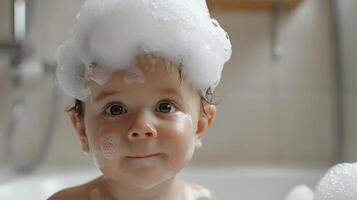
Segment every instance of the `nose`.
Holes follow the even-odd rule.
[[[128,137],[130,140],[143,139],[152,139],[157,137],[157,132],[151,122],[152,121],[151,117],[148,113],[144,112],[140,112],[136,118],[132,126],[129,130],[128,133]]]

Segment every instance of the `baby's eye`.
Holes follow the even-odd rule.
[[[127,113],[126,107],[125,109],[124,106],[120,104],[116,103],[117,104],[113,104],[107,107],[105,111],[106,114],[109,115],[119,115]]]
[[[176,111],[176,107],[175,104],[167,100],[163,101],[162,101],[157,104],[155,111],[158,112],[167,113],[171,113]]]

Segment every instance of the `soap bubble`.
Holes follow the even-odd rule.
[[[349,164],[345,163],[343,164],[339,164],[331,168],[326,174],[319,182],[316,188],[315,192],[315,196],[314,200],[357,200],[357,163]]]
[[[314,194],[313,192],[308,186],[304,185],[299,185],[292,189],[290,193],[287,196],[286,200],[313,200]]]

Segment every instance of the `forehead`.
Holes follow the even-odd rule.
[[[193,87],[182,77],[181,79],[179,69],[177,65],[164,59],[164,58],[152,55],[145,55],[137,57],[136,64],[132,66],[127,70],[118,70],[112,73],[107,83],[103,85],[99,85],[92,81],[88,82],[94,97],[98,95],[102,92],[109,91],[122,91],[135,92],[162,90],[170,90],[179,92],[190,93],[197,93]]]

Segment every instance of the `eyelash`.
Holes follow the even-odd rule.
[[[108,104],[110,105],[105,106],[105,108],[103,112],[103,114],[110,116],[116,116],[126,114],[128,112],[126,106],[123,104],[119,102],[116,102],[112,103]],[[155,112],[165,113],[166,115],[166,112],[163,112],[158,111],[159,106],[163,103],[167,103],[173,106],[174,110],[173,112],[167,112],[168,113],[172,113],[180,109],[180,108],[176,102],[170,99],[163,99],[165,100],[160,100],[155,106]],[[122,107],[123,108],[123,112],[120,114],[112,114],[110,113],[110,109],[114,106],[118,106],[118,105]]]
[[[105,108],[103,112],[105,115],[114,116],[118,116],[114,114],[114,115],[108,112],[112,111],[110,109],[114,106],[120,106],[124,109],[121,109],[124,111],[120,114],[117,115],[120,115],[124,114],[128,112],[126,107],[121,103],[119,102],[114,102],[116,103],[111,103],[107,106],[105,106]]]
[[[157,103],[155,107],[155,111],[158,112],[157,110],[162,103],[168,103],[173,106],[174,110],[173,112],[177,111],[177,109],[178,109],[180,108],[176,105],[178,104],[172,100],[171,100],[165,99],[167,100],[162,100]],[[167,112],[163,112],[161,113],[165,113]],[[169,113],[173,113],[171,112],[169,112]]]

